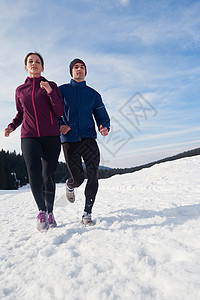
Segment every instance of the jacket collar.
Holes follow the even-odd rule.
[[[78,82],[72,79],[71,79],[70,83],[71,85],[76,87],[83,88],[86,86],[86,81]]]
[[[43,77],[41,76],[39,77],[27,77],[24,83],[32,82],[33,80],[34,78],[36,82],[45,81],[47,80]]]

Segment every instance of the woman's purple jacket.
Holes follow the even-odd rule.
[[[52,91],[48,94],[45,89],[40,87],[40,81],[47,81],[44,77],[34,78],[27,77],[24,84],[17,87],[15,96],[16,100],[16,105],[17,113],[15,117],[12,122],[7,126],[11,126],[15,130],[18,126],[22,124],[21,131],[21,138],[32,137],[56,136],[60,135],[60,131],[59,126],[57,119],[61,117],[64,113],[64,108],[63,101],[60,94],[57,86],[55,82],[48,81],[52,89]]]

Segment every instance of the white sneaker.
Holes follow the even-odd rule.
[[[87,227],[88,226],[94,226],[95,224],[95,223],[91,218],[91,214],[86,212],[85,211],[82,217],[82,221],[83,225]]]
[[[67,182],[69,181],[66,181],[66,196],[68,201],[72,203],[76,202],[75,201],[75,196],[74,189],[73,188],[69,188]]]
[[[40,211],[37,217],[37,229],[42,232],[43,231],[45,231],[49,229],[49,225],[48,221],[47,212],[43,211]]]

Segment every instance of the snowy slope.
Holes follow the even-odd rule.
[[[156,299],[161,300],[195,300],[200,299],[200,164],[200,156],[162,163],[132,174],[117,175],[108,179],[100,180],[99,191],[93,213],[96,225],[90,228],[83,227],[80,223],[84,201],[84,185],[76,190],[76,201],[73,205],[64,198],[65,189],[63,184],[57,185],[55,211],[58,228],[50,230],[46,233],[39,233],[35,227],[35,221],[37,210],[28,186],[17,191],[0,191],[1,232],[0,257],[0,299],[19,300],[35,299],[46,300],[140,300]]]

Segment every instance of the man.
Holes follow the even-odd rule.
[[[82,223],[86,226],[94,225],[94,222],[91,217],[92,210],[97,192],[98,188],[98,169],[100,158],[100,152],[96,140],[97,136],[94,119],[102,136],[107,136],[110,126],[110,120],[108,114],[102,101],[101,96],[97,91],[86,85],[85,77],[87,73],[86,64],[80,59],[76,58],[71,62],[69,67],[72,78],[69,84],[64,84],[59,87],[59,90],[63,99],[65,113],[64,111],[63,119],[64,125],[61,126],[61,141],[66,162],[72,176],[66,181],[66,195],[68,200],[73,203],[75,201],[74,188],[78,187],[84,182],[84,173],[82,163],[82,157],[85,164],[87,175],[87,183],[85,189],[85,203],[84,212],[82,218]]]

